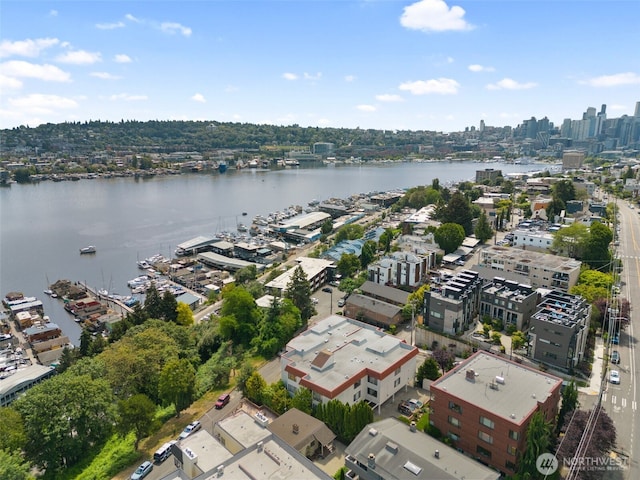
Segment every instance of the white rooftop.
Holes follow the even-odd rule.
[[[291,268],[273,280],[266,284],[266,288],[273,288],[285,291],[295,270],[299,266],[303,269],[308,279],[314,278],[317,275],[323,270],[327,268],[333,264],[333,261],[307,257],[301,257],[297,259],[298,265]]]

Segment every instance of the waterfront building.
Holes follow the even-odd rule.
[[[335,265],[333,261],[308,257],[300,257],[296,259],[298,265],[291,268],[265,285],[268,292],[279,297],[283,296],[297,267],[301,267],[305,274],[310,285],[312,291],[316,290],[326,283],[332,275]]]
[[[531,316],[535,313],[538,300],[538,295],[534,289],[530,286],[496,276],[492,281],[483,286],[480,296],[480,316],[488,316],[492,319],[497,319],[503,322],[505,327],[510,324],[516,327],[516,330],[522,331],[528,327]]]
[[[562,159],[562,169],[567,170],[578,169],[582,167],[585,157],[585,152],[581,151],[574,150],[572,151],[564,151]]]
[[[430,422],[452,441],[452,446],[509,476],[516,474],[518,458],[525,452],[527,439],[526,432],[532,417],[537,411],[542,412],[547,421],[555,421],[563,379],[480,350],[431,384],[431,411]]]
[[[376,327],[340,315],[332,315],[316,323],[288,343],[281,357],[281,378],[288,391],[293,394],[302,386],[312,391],[313,405],[335,399],[351,404],[360,401],[366,401],[378,407],[409,385],[413,384],[416,368],[417,347],[411,346],[395,337],[388,335]]]
[[[438,479],[456,479],[499,480],[500,474],[430,436],[416,429],[415,425],[408,425],[395,418],[387,418],[366,426],[346,448],[345,465],[353,474],[347,473],[346,478],[358,478],[362,480],[405,480],[410,478],[419,480]]]
[[[531,318],[529,332],[530,343],[532,347],[531,356],[536,360],[551,366],[568,372],[581,361],[585,352],[592,306],[582,297],[555,290],[544,292],[535,314]]]
[[[24,368],[17,369],[14,373],[6,375],[4,378],[0,378],[0,407],[6,407],[26,391],[35,385],[57,373],[54,367],[35,364]]]
[[[481,184],[487,181],[491,184],[495,184],[495,183],[498,178],[503,176],[501,170],[492,169],[492,168],[481,170],[476,170],[476,176],[475,183]]]
[[[471,267],[474,271],[479,272],[482,277],[488,280],[498,276],[521,283],[530,285],[535,289],[542,287],[567,291],[577,283],[582,262],[574,259],[516,248],[497,246],[488,246],[480,252],[478,264]]]

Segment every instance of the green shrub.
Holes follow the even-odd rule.
[[[424,430],[427,434],[437,439],[441,439],[442,438],[442,434],[440,430],[436,427],[430,424],[428,424],[426,428]]]

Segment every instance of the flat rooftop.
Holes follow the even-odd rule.
[[[241,411],[231,415],[218,422],[218,426],[230,435],[246,449],[269,436],[271,432],[257,423],[248,413]]]
[[[506,262],[529,264],[533,266],[541,267],[557,271],[562,270],[569,271],[580,268],[581,262],[577,260],[550,254],[524,250],[517,248],[497,246],[492,245],[485,248],[481,251],[480,260],[480,265],[484,265],[491,266],[484,263],[484,259],[489,259],[498,258]]]
[[[562,379],[546,373],[526,367],[486,352],[480,351],[450,371],[444,376],[432,383],[432,387],[447,393],[464,401],[475,405],[484,410],[519,424],[536,408],[539,402],[544,402],[556,388],[560,388]],[[495,377],[501,377],[504,381],[500,384]],[[467,379],[467,375],[471,375],[471,379]]]
[[[417,348],[407,344],[373,326],[338,315],[332,315],[314,325],[286,345],[286,352],[282,357],[283,364],[288,362],[284,370],[291,368],[296,371],[304,373],[303,379],[319,387],[332,392],[344,384],[353,383],[354,376],[360,378],[368,373],[384,372],[394,364],[401,364],[417,355]]]
[[[285,291],[293,274],[298,266],[302,268],[309,281],[335,262],[327,260],[307,257],[301,257],[297,259],[298,265],[294,266],[273,280],[266,284],[266,288],[274,288]]]

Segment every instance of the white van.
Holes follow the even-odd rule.
[[[171,446],[177,442],[174,440],[168,442],[163,445],[155,452],[153,456],[154,462],[158,464],[163,462],[167,458],[171,455]]]

